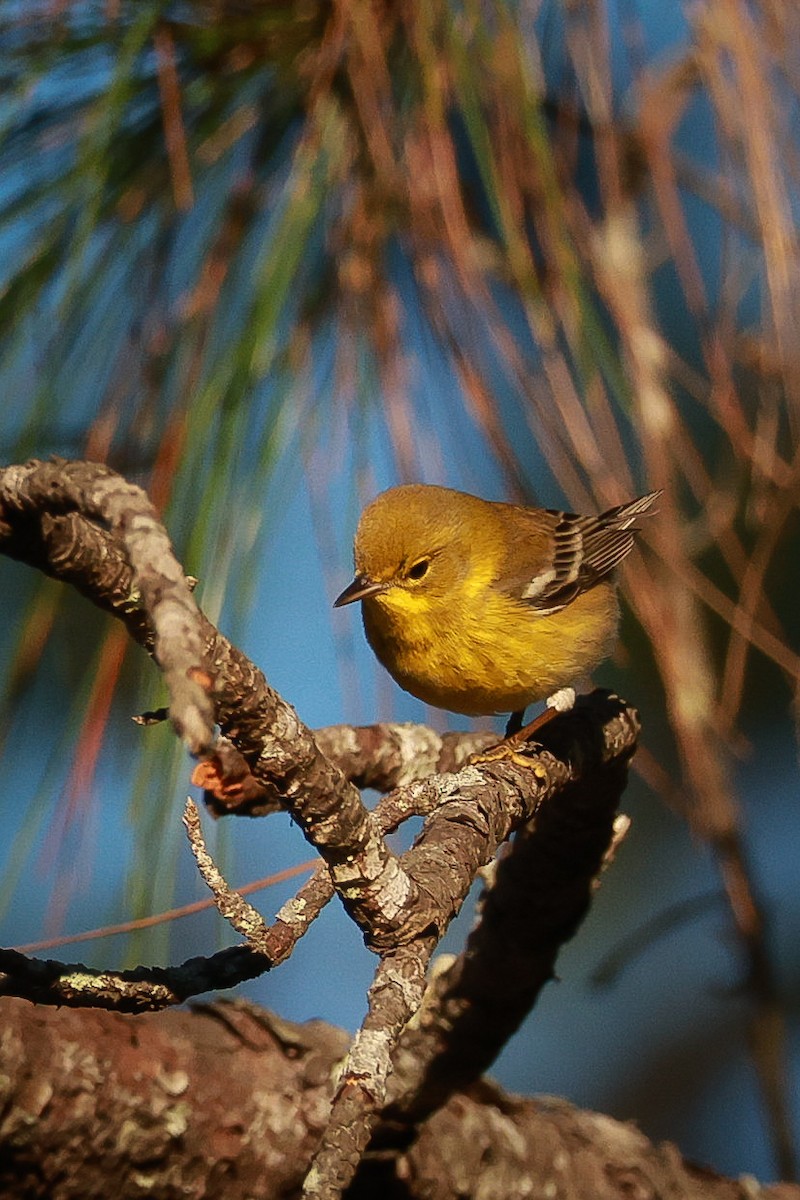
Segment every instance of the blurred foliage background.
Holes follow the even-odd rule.
[[[296,0],[0,0],[0,438],[5,462],[54,453],[105,460],[151,492],[209,616],[253,657],[309,724],[396,718],[447,722],[397,691],[369,660],[351,614],[329,614],[330,601],[349,576],[350,541],[361,504],[393,481],[438,481],[486,495],[592,512],[657,486],[665,492],[641,553],[625,563],[623,640],[615,662],[599,675],[642,707],[646,733],[629,799],[635,830],[545,1000],[497,1067],[501,1080],[520,1090],[555,1091],[626,1118],[724,1170],[792,1175],[798,1121],[798,950],[796,746],[800,374],[798,257],[800,10],[782,0],[604,0]],[[178,829],[189,765],[167,729],[137,730],[129,715],[164,702],[156,672],[110,623],[67,590],[0,563],[4,865],[0,889],[4,940],[15,945],[161,911],[201,895]],[[371,965],[354,929],[332,911],[284,969],[246,990],[286,1014],[358,1023]],[[80,947],[90,962],[171,961],[213,949],[229,935],[208,914]],[[215,826],[212,843],[233,883],[260,877],[307,856],[301,838],[277,817],[262,828]],[[285,882],[258,901],[268,915],[293,889]]]

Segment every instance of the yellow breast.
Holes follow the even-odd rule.
[[[548,616],[537,615],[532,607],[505,595],[482,580],[469,579],[469,598],[462,592],[457,601],[393,588],[362,603],[366,634],[374,652],[402,688],[426,702],[456,712],[472,715],[516,711],[544,698],[588,672],[606,657],[613,644],[618,616],[614,585],[606,580],[580,595],[561,611]]]

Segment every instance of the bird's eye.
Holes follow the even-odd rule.
[[[427,558],[422,558],[413,564],[407,571],[407,578],[416,581],[421,580],[425,575],[429,568],[431,559]]]

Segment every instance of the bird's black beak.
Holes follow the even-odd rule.
[[[384,590],[386,585],[381,582],[376,582],[358,574],[354,579],[342,592],[334,602],[334,607],[340,607],[372,596]]]

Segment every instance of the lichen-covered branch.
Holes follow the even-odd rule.
[[[225,990],[270,971],[288,958],[295,946],[335,893],[325,865],[321,864],[294,897],[285,903],[271,926],[258,929],[257,945],[237,946],[207,957],[195,957],[178,966],[165,968],[150,966],[121,971],[91,969],[82,964],[29,958],[14,950],[0,948],[0,996],[23,998],[41,1005],[107,1009],[128,1013],[159,1010],[183,1003],[190,998],[212,990]],[[230,897],[225,881],[219,891]]]
[[[425,991],[425,971],[438,939],[428,936],[383,956],[369,991],[367,1016],[355,1036],[340,1077],[323,1137],[305,1181],[302,1195],[309,1200],[338,1200],[357,1172],[383,1106],[394,1052],[403,1029],[420,1007]]]
[[[130,1018],[116,1013],[44,1009],[7,999],[2,1002],[3,1058],[0,1097],[3,1115],[0,1192],[7,1200],[74,1200],[107,1195],[112,1181],[115,1200],[139,1200],[143,1193],[161,1197],[223,1195],[226,1200],[283,1200],[300,1192],[328,1108],[338,1065],[347,1049],[347,1035],[318,1021],[296,1025],[241,1001]],[[360,1196],[402,1195],[409,1200],[468,1200],[489,1196],[529,1200],[534,1180],[537,1195],[568,1195],[574,1200],[629,1200],[633,1196],[666,1196],[700,1200],[800,1200],[800,1187],[784,1184],[763,1188],[750,1179],[730,1180],[685,1162],[673,1145],[654,1145],[636,1128],[555,1100],[525,1100],[507,1096],[498,1088],[483,1084],[457,1096],[425,1123],[411,1146],[369,1157],[359,1168]]]
[[[430,811],[421,834],[404,860],[422,883],[431,924],[425,926],[418,911],[421,937],[383,958],[370,991],[369,1011],[343,1069],[326,1131],[303,1189],[309,1200],[338,1200],[352,1179],[368,1145],[390,1085],[394,1102],[386,1115],[394,1128],[413,1125],[436,1109],[458,1088],[478,1078],[526,1015],[544,983],[551,977],[558,948],[573,934],[585,913],[614,833],[614,815],[626,783],[627,767],[639,730],[638,716],[616,698],[600,692],[581,699],[575,711],[557,720],[541,735],[546,743],[524,763],[509,759],[472,765],[455,775],[435,778],[399,791]],[[480,865],[487,862],[522,817],[525,821],[510,848],[497,865],[496,878],[485,899],[483,917],[466,950],[422,1009],[425,967],[441,933],[461,905]]]
[[[223,880],[203,843],[196,806],[189,804],[190,843],[196,856],[202,857],[201,873],[212,891],[220,913],[249,940],[249,947],[237,947],[207,958],[199,957],[174,968],[140,967],[133,971],[95,970],[78,963],[31,960],[10,949],[5,960],[5,973],[0,972],[0,994],[29,999],[41,1004],[105,1008],[122,1011],[158,1011],[208,991],[228,989],[268,971],[285,960],[335,892],[323,863],[295,896],[284,903],[273,925],[267,928],[259,914]],[[395,831],[409,816],[423,815],[425,796],[415,800],[403,791],[382,798],[373,812],[383,834]],[[444,753],[458,762],[473,745],[485,742],[487,735],[463,735],[463,744],[455,734],[448,737],[454,744],[454,751]],[[359,728],[335,726],[336,741],[344,734],[348,741],[358,742]],[[382,726],[369,727],[369,741],[380,739]],[[419,727],[433,742],[441,735]],[[394,740],[393,727],[388,727],[388,740]],[[230,749],[244,762],[229,742]]]
[[[198,807],[188,797],[184,808],[183,821],[191,849],[201,876],[213,895],[216,907],[225,920],[246,939],[249,946],[258,953],[269,954],[270,940],[270,929],[259,913],[245,898],[227,884],[207,848],[202,832]]]
[[[13,949],[0,949],[0,997],[25,999],[38,1005],[75,1008],[103,1008],[123,1013],[140,1013],[159,1010],[182,1003],[190,997],[214,989],[227,988],[262,974],[274,964],[246,947],[234,947],[208,957],[197,957],[170,968],[140,967],[121,971],[97,970],[80,963],[69,964],[51,960],[31,959]]]
[[[187,698],[199,693],[210,720],[208,689],[212,681],[217,723],[242,752],[257,782],[279,799],[323,858],[345,907],[362,929],[369,944],[383,945],[403,936],[403,918],[417,889],[385,842],[356,787],[323,754],[295,711],[270,688],[261,672],[198,612],[177,563],[163,567],[164,596],[159,590],[161,560],[166,560],[169,543],[143,493],[98,464],[58,462],[0,469],[0,550],[60,578],[67,578],[87,596],[117,615],[176,680],[171,712],[196,751],[209,749],[209,737],[201,737]],[[184,668],[185,654],[169,644],[172,637],[197,650],[196,664]],[[160,558],[155,566],[148,561],[146,532]],[[172,597],[177,588],[176,571],[185,595],[183,609]],[[191,610],[198,629],[180,618]],[[72,519],[59,518],[68,509]]]
[[[556,958],[563,944],[574,935],[589,907],[597,877],[614,834],[615,813],[626,782],[628,756],[624,754],[564,787],[552,801],[541,805],[534,819],[523,826],[498,860],[481,900],[479,920],[462,953],[444,970],[437,973],[419,1020],[403,1034],[394,1063],[387,1119],[395,1124],[414,1125],[445,1102],[448,1096],[482,1076],[533,1007],[543,986],[554,976]]]
[[[387,792],[432,775],[455,771],[466,765],[471,756],[496,743],[498,737],[492,732],[449,732],[443,734],[419,724],[384,723],[358,727],[340,724],[314,730],[316,743],[323,754],[340,768],[347,778],[359,788],[372,788],[380,792]],[[283,807],[272,789],[265,789],[258,784],[243,757],[227,739],[221,737],[216,743],[212,769],[207,774],[197,767],[194,782],[208,789],[204,800],[215,815],[262,816]]]
[[[286,960],[335,892],[323,862],[295,895],[282,906],[273,924],[267,928],[252,908],[241,909],[239,902],[247,903],[227,885],[208,856],[205,873],[224,917],[232,911],[246,936],[254,928],[257,936],[250,945],[232,948],[208,957],[196,957],[177,967],[138,967],[130,971],[96,970],[79,963],[31,959],[16,951],[0,949],[0,996],[16,997],[60,1007],[102,1008],[125,1012],[156,1011],[183,1003],[192,997],[211,990],[223,990],[267,972]],[[373,814],[383,834],[394,831],[410,815],[423,815],[426,797],[416,801],[402,790],[381,799]],[[191,831],[196,848],[207,857],[207,853],[195,825]]]

